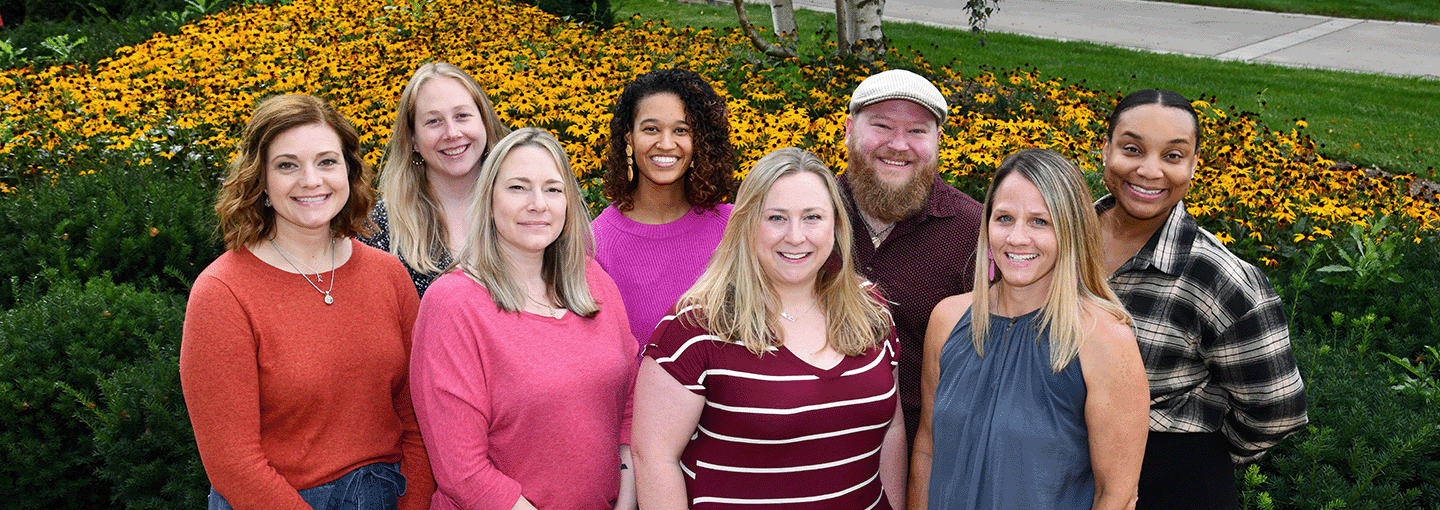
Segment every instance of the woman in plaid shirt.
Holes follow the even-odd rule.
[[[1255,461],[1270,447],[1307,424],[1305,391],[1290,347],[1288,326],[1279,297],[1265,275],[1227,250],[1212,234],[1199,227],[1181,202],[1197,170],[1200,135],[1198,117],[1187,99],[1169,90],[1139,90],[1122,99],[1109,119],[1109,130],[1103,142],[1104,182],[1110,194],[1097,201],[1108,282],[1134,318],[1134,329],[1151,387],[1150,434],[1141,474],[1138,508],[1205,509],[1238,508],[1238,497],[1234,481],[1234,466]]]

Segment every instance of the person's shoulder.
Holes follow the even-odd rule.
[[[973,303],[974,292],[948,296],[937,303],[931,314],[932,322],[938,320],[952,324],[958,321],[970,308]]]
[[[614,295],[618,295],[618,288],[614,281],[597,258],[587,258],[585,267],[587,283],[591,286],[591,292],[599,297],[599,294]]]
[[[362,270],[362,274],[367,277],[387,280],[397,286],[409,286],[413,288],[414,284],[409,271],[401,261],[394,255],[368,243],[357,237],[352,240],[353,249],[352,258]]]
[[[942,179],[937,179],[934,186],[933,197],[953,207],[966,211],[979,210],[983,209],[983,205],[979,201],[950,184]]]
[[[445,273],[437,277],[428,287],[421,301],[438,301],[469,300],[483,298],[488,301],[490,297],[487,289],[462,271],[457,269]]]
[[[1117,368],[1112,361],[1138,354],[1138,346],[1132,326],[1095,303],[1086,301],[1082,306],[1086,322],[1090,325],[1080,331],[1082,336],[1080,348],[1082,358],[1086,358],[1108,360],[1097,365],[1106,370]],[[1093,364],[1087,365],[1092,372],[1098,367]]]
[[[1218,283],[1220,279],[1227,279],[1253,286],[1270,288],[1269,278],[1256,266],[1238,257],[1205,228],[1197,227],[1198,232],[1193,243],[1186,265],[1191,272],[1205,271],[1204,279]]]
[[[1097,303],[1082,299],[1083,314],[1094,327],[1089,328],[1089,335],[1102,337],[1108,339],[1119,339],[1123,341],[1134,342],[1132,326]]]

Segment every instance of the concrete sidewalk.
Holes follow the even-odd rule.
[[[999,0],[998,10],[990,19],[986,30],[1062,40],[1075,40],[1143,50],[1221,59],[1440,79],[1440,25],[1400,22],[1375,21],[1211,7],[1138,0]],[[885,22],[911,22],[969,30],[968,13],[954,0],[886,0],[884,16]],[[794,0],[796,8],[834,12],[834,0]]]

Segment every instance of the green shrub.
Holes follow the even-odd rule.
[[[204,473],[184,403],[178,370],[179,330],[166,330],[166,334],[152,336],[148,341],[149,356],[99,381],[99,399],[95,400],[79,391],[71,393],[85,408],[79,415],[92,432],[95,451],[101,462],[96,475],[114,488],[110,499],[118,506],[132,510],[150,510],[200,508],[204,506],[209,483]]]
[[[1263,508],[1259,501],[1271,499],[1276,509],[1377,509],[1440,508],[1440,422],[1440,407],[1428,404],[1422,396],[1393,390],[1389,382],[1399,375],[1391,362],[1374,350],[1365,352],[1346,346],[1333,346],[1312,337],[1298,337],[1293,344],[1307,387],[1311,426],[1284,441],[1259,463],[1258,473],[1263,475],[1263,483],[1242,475],[1243,498],[1251,508]]]
[[[1358,241],[1347,232],[1336,232],[1336,239],[1308,251],[1295,253],[1287,265],[1271,269],[1270,276],[1286,305],[1293,334],[1327,338],[1344,345],[1384,351],[1402,357],[1418,356],[1440,327],[1440,293],[1434,292],[1440,285],[1440,266],[1435,265],[1435,254],[1440,252],[1440,243],[1434,235],[1417,233],[1404,226],[1394,226],[1395,230],[1379,242],[1367,236]],[[1362,261],[1361,246],[1372,256]]]
[[[177,176],[153,167],[117,168],[90,175],[64,176],[0,196],[0,309],[12,307],[18,287],[35,284],[41,294],[50,278],[35,278],[45,269],[53,270],[56,277],[84,281],[107,272],[118,282],[183,293],[201,270],[223,251],[215,233],[213,207],[216,182],[197,171]]]
[[[565,19],[597,25],[602,28],[610,28],[614,23],[614,13],[611,7],[610,0],[521,0],[528,4],[535,5],[546,12]]]
[[[17,308],[0,313],[0,498],[8,509],[105,508],[109,504],[112,482],[97,477],[96,471],[104,466],[97,456],[91,430],[78,418],[92,412],[73,395],[83,395],[94,406],[93,395],[100,394],[101,382],[114,373],[151,353],[149,345],[177,345],[183,322],[183,298],[140,290],[102,277],[83,285],[63,279],[51,285],[45,296],[25,295]],[[40,276],[55,279],[54,269]]]

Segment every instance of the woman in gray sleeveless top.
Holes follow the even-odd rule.
[[[1025,149],[1007,158],[997,170],[987,194],[976,264],[975,292],[947,298],[933,311],[926,339],[922,384],[922,418],[914,449],[909,498],[911,508],[1003,509],[1024,508],[1066,509],[1125,508],[1133,506],[1148,424],[1147,383],[1128,315],[1106,283],[1100,268],[1097,222],[1089,190],[1078,168],[1059,154],[1043,149]]]

